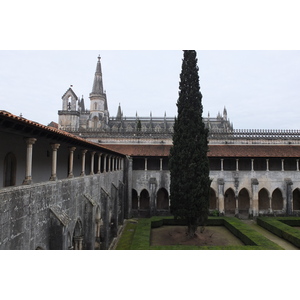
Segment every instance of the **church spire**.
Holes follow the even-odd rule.
[[[99,54],[98,59],[94,80],[92,92],[91,94],[97,94],[95,95],[103,94],[103,86],[102,77],[101,62],[100,60],[101,58]]]

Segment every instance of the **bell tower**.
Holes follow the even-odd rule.
[[[79,118],[80,114],[77,108],[77,104],[78,98],[77,96],[72,89],[71,86],[62,97],[62,110],[58,110],[59,120],[59,129],[65,130],[67,131],[78,130],[79,126]]]

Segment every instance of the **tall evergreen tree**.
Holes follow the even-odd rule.
[[[202,117],[203,110],[202,101],[202,96],[200,89],[196,51],[192,50],[184,50],[184,55],[180,77],[179,92],[179,96],[177,104],[178,111],[178,115],[175,120],[173,139],[173,145],[170,152],[169,166],[171,179],[170,189],[171,211],[175,218],[184,219],[187,223],[189,237],[194,236],[198,226],[204,226],[208,216],[209,198],[209,192],[211,181],[209,177],[209,164],[207,156],[208,148],[208,131],[205,127]]]

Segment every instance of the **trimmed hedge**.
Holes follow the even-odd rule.
[[[291,243],[297,247],[300,248],[300,230],[294,228],[291,226],[300,226],[300,218],[294,217],[260,217],[258,218],[257,219],[257,224],[283,239],[284,239]]]
[[[282,250],[282,248],[266,238],[253,229],[236,218],[222,217],[211,217],[208,219],[207,226],[224,226],[232,233],[240,239],[246,246],[186,246],[182,245],[162,246],[150,246],[151,230],[153,228],[157,228],[164,225],[170,225],[174,226],[179,225],[186,225],[182,222],[180,222],[172,217],[165,218],[159,217],[151,217],[153,218],[139,219],[133,238],[130,249],[133,250],[256,250]]]

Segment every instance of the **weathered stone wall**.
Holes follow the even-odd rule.
[[[0,190],[0,249],[66,249],[74,247],[75,226],[78,222],[82,240],[82,249],[94,249],[96,237],[96,212],[100,210],[101,235],[98,239],[101,244],[101,249],[107,249],[111,243],[124,219],[124,213],[122,204],[125,200],[124,187],[124,171],[120,170],[108,173],[47,182],[23,186],[4,188]]]

